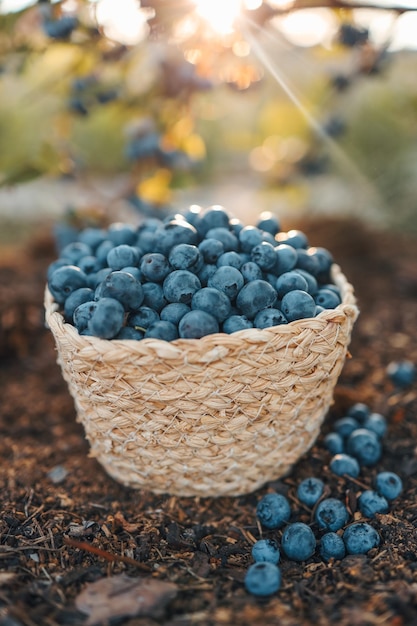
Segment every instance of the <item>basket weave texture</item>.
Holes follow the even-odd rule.
[[[317,316],[266,329],[249,329],[230,334],[214,334],[198,339],[181,339],[171,342],[152,339],[140,340],[106,340],[80,335],[72,325],[65,323],[48,289],[45,293],[46,324],[53,333],[64,378],[74,399],[78,420],[83,424],[92,454],[114,479],[127,486],[183,496],[236,496],[252,492],[267,482],[285,475],[314,442],[333,399],[334,388],[345,361],[353,325],[358,315],[353,289],[337,266],[332,267],[333,280],[342,291],[342,304]]]

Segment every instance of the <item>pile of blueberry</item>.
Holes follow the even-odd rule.
[[[304,522],[291,521],[292,512],[288,498],[276,492],[268,493],[257,504],[256,515],[262,527],[268,530],[282,529],[280,548],[276,538],[260,539],[254,543],[251,554],[254,562],[249,566],[245,578],[245,586],[248,592],[256,596],[269,596],[281,588],[281,572],[278,565],[282,551],[287,559],[303,562],[312,557],[318,547],[321,558],[326,561],[343,559],[346,554],[364,554],[381,543],[379,534],[368,521],[349,522],[349,511],[342,500],[326,495],[324,482],[320,478],[310,477],[299,483],[296,494],[299,501],[312,510],[313,528]],[[368,406],[362,403],[356,403],[349,410],[346,416],[336,421],[334,431],[325,437],[326,448],[334,455],[330,464],[331,470],[338,475],[357,478],[361,466],[373,466],[381,457],[381,440],[386,431],[387,423],[382,415],[371,412]],[[363,489],[358,498],[358,508],[364,519],[373,519],[377,513],[386,513],[389,509],[389,503],[400,495],[403,489],[401,478],[394,472],[382,471],[375,474],[374,489]],[[317,540],[314,528],[319,536]]]
[[[66,321],[74,325],[80,334],[96,336],[105,339],[133,339],[154,338],[170,341],[180,338],[198,338],[217,332],[231,333],[248,328],[265,328],[316,316],[325,309],[336,308],[341,302],[341,293],[331,279],[332,255],[324,248],[310,246],[306,235],[300,230],[281,231],[277,218],[271,213],[262,213],[255,226],[246,226],[220,206],[203,209],[193,206],[184,215],[176,214],[164,219],[149,218],[137,227],[123,223],[113,223],[106,229],[88,227],[77,234],[76,240],[66,244],[60,251],[60,257],[48,267],[48,285],[53,298],[60,306]]]

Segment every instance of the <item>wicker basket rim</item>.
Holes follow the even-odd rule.
[[[243,341],[256,344],[268,343],[273,336],[307,328],[315,329],[317,322],[325,322],[342,323],[348,316],[354,323],[359,313],[353,288],[343,274],[339,265],[333,263],[331,273],[333,281],[341,289],[342,297],[342,303],[333,309],[326,309],[314,318],[305,318],[265,329],[252,328],[241,330],[227,336],[228,343],[233,342],[240,345]],[[125,339],[121,340],[111,339],[112,346],[122,345],[133,349],[138,348],[138,352],[142,352],[148,348],[166,357],[177,358],[180,352],[185,353],[189,350],[195,352],[197,348],[202,352],[224,345],[225,333],[216,333],[197,339],[188,339],[180,338],[170,342],[162,340],[147,338],[140,341]],[[46,284],[44,297],[45,319],[47,328],[74,341],[81,347],[95,347],[100,353],[108,348],[109,340],[87,335],[80,335],[74,326],[66,322],[59,310],[59,306],[55,301]]]

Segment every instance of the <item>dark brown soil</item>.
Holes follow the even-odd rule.
[[[0,503],[0,624],[4,626],[85,624],[87,617],[76,608],[75,599],[88,583],[120,573],[176,583],[178,592],[161,613],[151,608],[149,615],[114,619],[111,624],[185,626],[190,624],[247,625],[380,625],[401,626],[417,624],[417,388],[395,389],[385,375],[388,362],[407,358],[417,364],[417,239],[386,231],[374,232],[355,221],[323,219],[299,224],[309,235],[311,244],[328,246],[356,289],[361,314],[355,327],[350,353],[335,392],[335,402],[318,441],[287,478],[241,498],[197,499],[159,496],[122,487],[109,478],[95,461],[90,459],[82,428],[76,421],[73,404],[56,362],[52,335],[44,328],[42,303],[46,266],[55,257],[50,236],[34,234],[22,248],[0,249]],[[255,517],[255,504],[268,489],[277,489],[290,497],[294,518],[314,525],[310,510],[302,506],[295,496],[296,483],[310,475],[323,477],[331,494],[346,500],[353,518],[361,518],[356,508],[356,497],[382,468],[400,473],[404,483],[404,493],[392,504],[389,513],[370,520],[381,536],[381,546],[364,556],[350,556],[338,562],[324,563],[318,553],[305,564],[282,559],[282,589],[268,600],[257,600],[244,590],[243,579],[251,558],[251,543],[261,535]],[[389,422],[383,457],[376,467],[362,469],[359,482],[334,476],[328,469],[330,456],[323,446],[323,436],[351,404],[360,401],[386,416]],[[280,531],[263,531],[263,537],[280,537]]]

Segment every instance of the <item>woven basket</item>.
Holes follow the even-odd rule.
[[[318,435],[323,420],[333,400],[333,392],[345,360],[354,322],[358,314],[352,287],[337,266],[332,267],[333,279],[342,291],[342,304],[317,316],[266,329],[249,329],[230,334],[214,334],[198,339],[179,339],[172,342],[150,339],[140,340],[106,340],[80,335],[72,325],[65,323],[48,289],[45,294],[46,323],[53,333],[58,353],[58,362],[75,402],[78,418],[83,425],[94,456],[111,476],[124,485],[183,496],[203,496],[242,495],[286,474],[297,460],[311,447]]]

